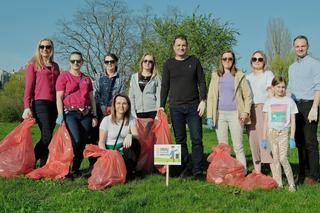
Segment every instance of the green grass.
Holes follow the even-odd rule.
[[[23,177],[11,179],[0,178],[0,212],[318,212],[320,208],[320,184],[310,187],[299,184],[297,193],[289,193],[286,188],[266,191],[262,190],[251,191],[249,192],[230,186],[217,186],[201,181],[171,177],[168,189],[165,185],[165,175],[154,174],[143,177],[122,185],[115,186],[98,191],[92,191],[87,188],[87,180],[83,178],[78,178],[73,181],[67,179],[63,180],[52,180],[46,179],[38,180],[34,180]],[[212,145],[217,144],[215,133],[204,129],[204,148],[206,157],[210,154]],[[4,138],[17,124],[7,123],[0,123],[0,139]],[[295,174],[297,174],[297,150],[290,150],[289,157]],[[253,168],[247,138],[245,134],[244,141],[249,171]],[[32,129],[34,142],[39,139],[39,133],[36,124]],[[82,168],[86,168],[88,164],[87,159],[83,163]],[[267,167],[263,167],[265,171],[268,171]]]

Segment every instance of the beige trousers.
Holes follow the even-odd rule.
[[[245,168],[245,172],[246,170],[246,162],[244,150],[243,145],[243,126],[240,122],[239,118],[238,113],[237,111],[219,111],[218,114],[218,121],[216,127],[215,127],[217,135],[218,141],[220,143],[224,143],[228,144],[228,129],[230,129],[230,132],[233,144],[233,148],[236,155],[236,159],[240,161],[243,165]]]
[[[273,176],[273,179],[278,183],[279,187],[283,186],[282,181],[282,177],[281,164],[283,168],[288,181],[289,186],[295,186],[293,176],[292,170],[289,162],[288,159],[287,152],[288,154],[288,131],[278,131],[273,129],[269,129],[268,133],[268,137],[270,144],[273,157],[273,164],[274,168],[272,172]]]
[[[247,125],[247,130],[249,138],[250,148],[252,154],[253,166],[254,164],[254,169],[259,172],[261,171],[261,163],[272,163],[271,147],[269,146],[265,149],[261,149],[260,147],[260,143],[263,137],[263,114],[262,110],[263,108],[263,104],[253,104],[251,110],[251,124]],[[270,167],[272,166],[271,164]]]

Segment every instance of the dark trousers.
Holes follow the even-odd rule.
[[[81,163],[83,159],[83,151],[86,144],[89,139],[90,129],[91,131],[92,125],[92,118],[90,114],[83,116],[81,113],[77,112],[69,112],[65,114],[65,119],[67,128],[70,134],[73,144],[74,154],[74,158],[73,162],[72,171],[78,171],[81,165]]]
[[[317,180],[319,176],[319,151],[317,137],[317,130],[318,122],[312,121],[314,122],[309,123],[308,119],[308,115],[314,101],[306,101],[304,102],[297,102],[297,105],[299,113],[296,116],[296,129],[295,138],[297,145],[299,157],[299,174],[300,178],[309,177]],[[319,108],[318,111],[319,114]]]
[[[148,112],[136,113],[138,118],[150,118],[154,119],[156,117],[157,113],[157,111],[152,111]]]
[[[35,153],[36,160],[41,159],[45,160],[48,158],[48,154],[49,152],[48,147],[52,138],[54,128],[56,123],[55,122],[57,115],[56,103],[52,101],[42,100],[36,100],[33,104],[33,115],[35,118],[38,124],[40,130],[41,136],[40,140],[36,145],[34,149]]]
[[[198,114],[197,110],[197,106],[189,106],[185,107],[171,107],[170,109],[171,117],[176,143],[181,145],[182,161],[182,169],[186,169],[189,162],[189,158],[187,144],[186,124],[188,125],[190,133],[192,145],[192,160],[193,164],[192,171],[194,175],[202,173],[203,167],[203,154],[202,131],[202,127],[201,118]]]
[[[139,157],[141,149],[141,147],[139,142],[137,139],[133,138],[131,147],[127,149],[123,148],[123,156],[126,166],[127,172],[127,176],[133,175],[132,174],[135,170]]]

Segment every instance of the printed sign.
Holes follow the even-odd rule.
[[[154,164],[157,165],[181,165],[181,145],[171,144],[157,144],[155,145],[154,146]]]

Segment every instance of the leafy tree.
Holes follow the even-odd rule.
[[[286,78],[287,81],[288,79],[288,69],[290,65],[294,62],[295,58],[294,52],[289,54],[284,57],[279,56],[281,55],[276,55],[273,59],[270,64],[271,65],[271,69],[275,75],[280,76],[282,76]]]
[[[188,42],[189,55],[194,55],[199,58],[206,72],[211,72],[218,64],[221,51],[227,49],[231,49],[236,43],[236,37],[239,33],[233,28],[230,23],[220,23],[218,19],[214,18],[212,14],[206,15],[199,15],[195,13],[191,16],[181,16],[177,11],[173,11],[173,15],[165,17],[157,17],[150,21],[153,23],[153,31],[144,37],[141,43],[141,49],[145,52],[150,52],[155,55],[159,66],[162,67],[165,61],[169,58],[173,56],[172,44],[175,36],[179,34],[183,34],[187,36]]]
[[[269,62],[273,61],[274,58],[278,57],[282,58],[284,63],[291,51],[292,47],[291,39],[291,35],[289,31],[285,25],[283,19],[279,18],[271,18],[268,23],[267,28],[266,52],[267,58]],[[275,60],[279,60],[279,58]]]
[[[4,121],[9,122],[21,120],[21,116],[23,111],[23,98],[24,90],[25,74],[24,70],[20,70],[20,71],[16,73],[11,75],[10,80],[4,85],[4,89],[0,91],[0,121]]]

